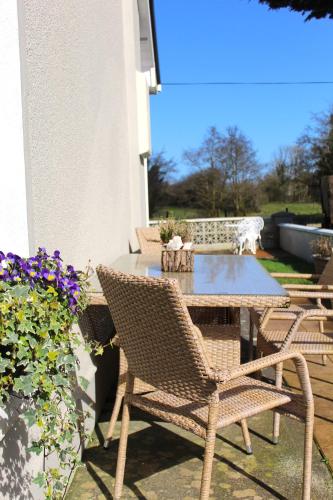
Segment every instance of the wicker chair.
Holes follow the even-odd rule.
[[[254,325],[258,330],[261,325],[266,328],[271,329],[267,322],[274,320],[276,325],[277,319],[282,321],[281,329],[284,330],[289,327],[284,321],[295,321],[297,313],[314,308],[325,309],[322,301],[329,301],[332,306],[333,294],[333,256],[327,264],[321,275],[307,274],[281,273],[270,273],[274,278],[309,279],[317,280],[317,284],[284,284],[283,287],[287,289],[291,300],[291,305],[288,310],[274,309],[268,316],[266,315],[264,320],[264,309],[250,309],[250,325],[249,360],[253,359],[253,345]],[[323,331],[323,324],[320,318],[316,317],[314,319],[319,325],[320,330]],[[323,353],[323,364],[327,363],[327,356]],[[263,319],[266,324],[262,325]]]
[[[221,368],[229,370],[239,366],[240,362],[240,351],[239,330],[239,326],[220,324],[216,323],[207,325],[203,324],[193,326],[200,329],[198,335],[202,336],[208,358],[211,366],[217,369]],[[106,437],[104,443],[104,449],[108,448],[113,436],[116,423],[118,419],[123,399],[125,395],[126,383],[126,378],[128,370],[128,365],[124,351],[120,348],[118,382],[116,396],[112,412]],[[251,441],[246,419],[240,421],[246,451],[249,455],[253,453]],[[153,390],[154,388],[136,377],[134,388],[134,393],[138,394]],[[113,345],[120,347],[118,334],[113,338]]]
[[[207,500],[209,495],[216,434],[217,430],[266,410],[274,409],[302,420],[305,424],[305,437],[302,500],[310,499],[313,426],[313,399],[306,362],[301,354],[288,352],[280,353],[236,367],[230,370],[216,369],[210,366],[200,331],[193,325],[177,282],[173,280],[134,276],[113,271],[100,265],[97,272],[114,321],[121,345],[128,361],[128,367],[115,484],[115,500],[120,500],[124,477],[130,410],[131,405],[165,421],[170,422],[205,439],[205,449],[201,483],[200,500]],[[293,394],[290,390],[280,389],[246,376],[256,371],[290,359],[294,362],[302,388],[302,394]],[[135,394],[133,390],[137,377],[156,388],[144,394]]]
[[[274,310],[270,309],[266,310],[264,317],[258,331],[257,344],[257,356],[264,356],[288,350],[306,355],[323,355],[321,356],[333,355],[333,323],[328,320],[333,318],[333,310],[327,310],[319,309],[311,309],[295,312],[295,316],[294,320],[287,319],[283,320],[280,315],[278,320],[271,319],[274,315]],[[273,442],[278,443],[279,438],[280,418],[279,414],[274,413],[273,428]],[[275,368],[276,386],[282,388],[283,376],[283,363],[278,363]],[[287,310],[284,314],[288,315]]]
[[[139,244],[140,250],[142,254],[159,256],[161,253],[161,243],[159,231],[159,226],[154,226],[151,227],[136,228],[136,232]]]

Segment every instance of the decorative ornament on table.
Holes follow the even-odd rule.
[[[183,249],[183,244],[182,240],[180,236],[174,236],[168,243],[166,247],[167,250],[180,250],[182,247]]]
[[[161,255],[161,268],[163,272],[192,272],[194,268],[194,254],[193,245],[191,241],[192,236],[189,224],[185,221],[180,221],[168,220],[160,225],[161,239],[164,244]]]

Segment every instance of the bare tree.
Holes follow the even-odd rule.
[[[228,127],[222,138],[221,157],[221,161],[223,165],[223,169],[227,176],[227,183],[231,195],[231,199],[233,207],[233,212],[237,215],[246,211],[246,207],[244,203],[246,190],[250,189],[257,181],[261,168],[257,160],[255,151],[250,140],[236,127]],[[254,191],[252,196],[255,196]]]
[[[210,215],[218,215],[220,211],[230,210],[235,214],[244,213],[248,207],[249,201],[248,191],[252,189],[260,170],[260,166],[257,161],[255,152],[249,139],[236,127],[229,127],[224,134],[219,132],[215,127],[210,127],[200,147],[196,149],[184,151],[184,158],[186,162],[197,169],[196,182],[197,195],[201,196],[207,207]]]
[[[213,216],[217,216],[222,208],[225,195],[226,175],[223,162],[223,156],[222,152],[223,140],[222,136],[215,127],[210,127],[207,132],[202,144],[198,148],[194,149],[186,150],[183,155],[184,161],[196,169],[192,175],[195,179],[195,184],[191,183],[195,190],[199,204],[204,206],[208,211],[209,215]]]

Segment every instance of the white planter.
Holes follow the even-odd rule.
[[[21,400],[13,395],[5,411],[0,410],[0,500],[42,500],[44,497],[42,489],[31,482],[34,476],[45,467],[57,467],[56,456],[51,456],[47,459],[45,465],[42,454],[38,456],[36,454],[27,452],[36,432],[36,428],[28,428],[24,421],[20,416],[25,409],[34,403],[29,400]],[[81,390],[75,391],[74,396],[80,409],[90,414],[85,421],[86,434],[91,435],[94,428],[96,416],[94,403],[96,394],[95,381],[96,368],[90,356],[82,346],[77,353],[80,364],[78,375],[84,377],[88,382],[88,387],[86,391]],[[74,438],[74,443],[79,453],[84,450],[78,434]],[[70,480],[71,470],[67,470],[67,475]]]

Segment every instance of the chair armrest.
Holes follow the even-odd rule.
[[[313,279],[315,280],[320,278],[320,275],[316,274],[300,273],[285,273],[274,272],[270,273],[272,277],[277,278],[299,279]]]
[[[310,291],[292,290],[288,290],[289,297],[292,298],[303,298],[324,299],[333,299],[333,288],[331,292],[327,291]]]
[[[290,328],[283,343],[281,347],[280,352],[288,351],[293,341],[293,339],[301,324],[305,319],[310,318],[312,319],[316,317],[322,321],[324,321],[331,317],[333,318],[333,310],[323,309],[310,309],[312,310],[307,310],[296,313],[296,318],[294,322]]]
[[[280,352],[246,363],[234,369],[226,371],[218,370],[211,370],[210,377],[211,381],[222,384],[235,379],[255,372],[265,368],[270,367],[288,360],[292,360],[294,362],[305,400],[307,404],[313,404],[313,398],[312,391],[308,369],[306,361],[302,354],[290,351]]]
[[[211,377],[212,380],[218,383],[225,383],[236,378],[250,374],[268,367],[270,367],[287,360],[293,358],[300,358],[304,357],[299,353],[289,352],[278,352],[249,362],[241,365],[237,368],[225,371],[216,369],[212,370]]]
[[[333,285],[328,285],[308,284],[282,284],[283,288],[284,288],[288,290],[296,290],[302,291],[302,290],[306,291],[310,290],[317,291],[333,291]]]

